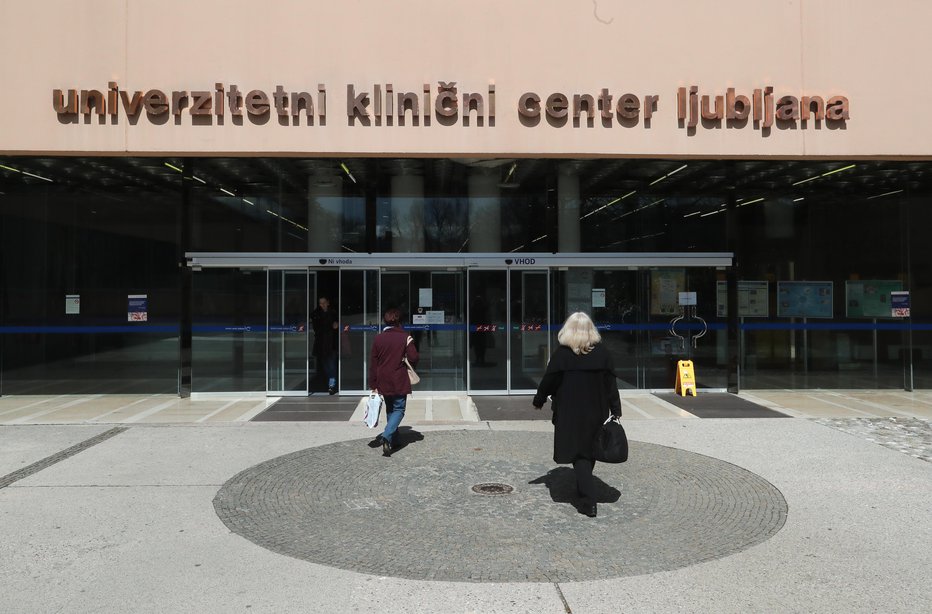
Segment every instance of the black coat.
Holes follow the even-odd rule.
[[[553,353],[532,404],[539,408],[543,406],[548,396],[552,396],[553,423],[555,427],[554,446],[554,461],[558,463],[571,463],[578,458],[593,459],[592,443],[597,431],[611,413],[617,415],[622,414],[611,355],[602,345],[597,345],[587,354],[576,355],[569,347],[561,346]]]
[[[334,328],[334,324],[338,322],[338,315],[333,309],[323,310],[318,306],[311,314],[311,322],[314,333],[313,354],[316,358],[324,359],[335,354],[337,349],[338,331]]]

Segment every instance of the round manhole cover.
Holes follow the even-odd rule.
[[[483,495],[489,495],[493,496],[510,494],[514,491],[513,487],[507,484],[501,483],[482,483],[472,486],[471,490],[475,493]]]

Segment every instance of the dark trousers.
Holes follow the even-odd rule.
[[[328,386],[333,389],[336,385],[337,367],[337,357],[335,353],[331,353],[321,358],[322,366],[325,373],[328,379]]]
[[[577,490],[580,496],[588,503],[596,503],[596,493],[593,472],[595,461],[590,459],[578,458],[573,463],[577,484]]]

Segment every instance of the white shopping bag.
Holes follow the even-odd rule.
[[[381,394],[371,393],[368,398],[366,404],[366,410],[364,418],[365,424],[370,428],[374,428],[378,425],[379,417],[384,400]]]

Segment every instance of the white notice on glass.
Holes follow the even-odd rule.
[[[423,307],[432,307],[432,288],[419,288],[419,301],[418,306]]]
[[[76,315],[80,314],[80,295],[74,294],[72,295],[66,295],[65,314],[68,315]]]
[[[427,318],[427,324],[444,324],[444,316],[445,312],[441,310],[432,310],[426,312]]]
[[[592,288],[592,307],[595,308],[605,307],[606,293],[605,289]]]

